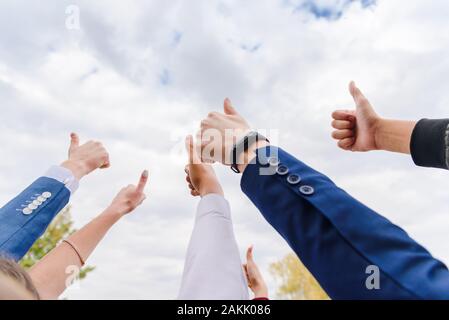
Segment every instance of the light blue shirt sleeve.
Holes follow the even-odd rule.
[[[44,176],[50,178],[54,179],[64,184],[67,189],[69,190],[72,195],[76,192],[79,186],[79,182],[74,176],[72,172],[68,169],[61,166],[51,166],[47,171]]]

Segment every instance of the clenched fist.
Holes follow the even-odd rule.
[[[187,173],[186,179],[192,196],[200,196],[202,197],[208,194],[218,194],[222,195],[224,194],[221,186],[215,174],[215,172],[211,165],[202,163],[197,154],[197,151],[194,144],[192,135],[186,138],[186,147],[189,159],[188,164],[185,169],[186,175]]]
[[[219,162],[228,165],[232,165],[230,158],[233,146],[237,141],[250,131],[250,127],[246,121],[233,107],[230,100],[226,99],[224,103],[224,113],[214,112],[210,113],[206,119],[202,120],[198,139],[201,140],[201,159],[204,161]]]
[[[107,168],[110,166],[109,155],[107,151],[102,144],[102,143],[94,141],[90,141],[80,146],[79,138],[77,134],[73,133],[71,135],[71,141],[68,154],[68,159],[61,166],[71,170],[75,177],[79,180],[86,175],[99,168]]]

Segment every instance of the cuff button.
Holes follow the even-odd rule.
[[[273,167],[277,167],[280,163],[279,159],[276,157],[270,157],[268,160],[268,164]]]
[[[31,209],[27,207],[28,208],[23,209],[22,213],[25,215],[29,215],[34,211],[32,210]]]
[[[43,197],[47,199],[51,197],[53,195],[49,192],[45,192],[42,194],[42,198]]]
[[[313,195],[315,192],[314,188],[310,186],[304,185],[299,188],[299,191],[304,195]]]
[[[293,174],[289,176],[288,175],[287,181],[289,184],[294,185],[299,184],[301,181],[301,177],[299,175]]]
[[[287,167],[284,165],[280,165],[276,170],[276,172],[277,174],[282,176],[287,175],[289,171],[288,167]]]

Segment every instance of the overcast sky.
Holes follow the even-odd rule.
[[[183,261],[198,199],[191,198],[184,182],[183,138],[186,134],[195,132],[201,119],[211,111],[222,110],[222,100],[227,96],[255,128],[279,129],[279,145],[315,168],[325,173],[355,197],[400,225],[444,262],[449,263],[449,192],[446,188],[447,172],[414,167],[410,157],[383,153],[355,154],[340,151],[331,137],[330,114],[335,108],[353,108],[353,103],[347,91],[348,82],[355,79],[382,116],[409,119],[448,116],[449,98],[445,79],[449,76],[449,2],[445,0],[369,0],[355,1],[345,0],[145,1],[44,1],[6,0],[0,2],[0,141],[2,158],[0,162],[0,199],[3,204],[46,170],[49,165],[60,163],[66,155],[70,131],[78,132],[82,139],[100,139],[110,151],[112,167],[87,177],[72,200],[74,221],[79,228],[102,211],[121,187],[136,182],[142,169],[149,168],[151,176],[147,202],[113,228],[88,262],[97,267],[81,284],[68,290],[64,296],[73,299],[171,299],[176,297],[182,275]],[[240,191],[239,178],[228,169],[217,168],[233,212],[235,228],[242,255],[248,245],[254,244],[256,257],[274,293],[275,284],[268,272],[268,265],[291,251]],[[66,28],[66,7],[72,4],[80,8],[80,30]]]

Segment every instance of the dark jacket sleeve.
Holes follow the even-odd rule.
[[[432,120],[426,119],[422,119],[417,124],[412,134],[411,143],[411,155],[416,165],[424,167],[429,167],[445,169],[449,169],[449,119]]]
[[[332,299],[449,299],[449,272],[445,265],[431,256],[429,252],[408,236],[406,232],[355,199],[334,184],[330,179],[306,165],[281,149],[270,147],[257,150],[258,163],[247,167],[241,181],[242,190],[257,207],[269,223],[279,232]],[[378,286],[373,282],[375,274],[377,274]]]
[[[53,219],[68,203],[70,196],[70,192],[62,182],[46,177],[42,177],[38,179],[11,201],[0,209],[0,255],[18,261],[23,257],[34,243],[45,231]],[[26,211],[28,206],[35,209]]]

